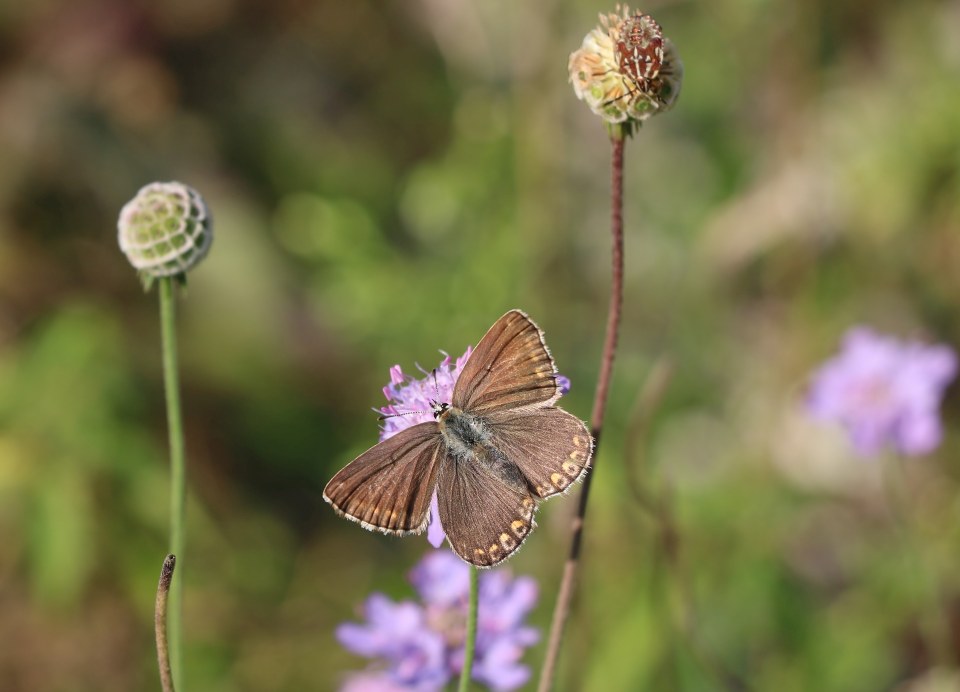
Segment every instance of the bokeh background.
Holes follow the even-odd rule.
[[[523,307],[543,326],[560,368],[574,383],[565,408],[588,417],[603,336],[609,276],[609,146],[604,129],[568,86],[567,58],[610,5],[589,2],[426,0],[398,2],[40,0],[0,5],[0,688],[11,691],[157,690],[151,609],[167,539],[168,480],[156,293],[145,294],[115,243],[118,209],[147,181],[178,179],[199,189],[214,213],[217,239],[178,307],[190,488],[186,585],[186,682],[196,690],[328,690],[367,663],[340,648],[332,633],[375,590],[412,598],[405,574],[428,548],[425,539],[376,536],[334,516],[320,495],[331,474],[377,439],[376,415],[391,364],[433,366],[440,348],[457,355],[508,308]],[[853,324],[957,346],[960,334],[960,2],[932,0],[717,0],[709,3],[657,2],[647,6],[679,48],[687,72],[676,110],[649,122],[626,147],[626,315],[586,531],[583,574],[560,668],[559,690],[735,690],[737,678],[758,691],[960,690],[951,672],[928,673],[960,650],[936,658],[923,631],[960,596],[960,430],[957,392],[945,402],[946,439],[937,453],[905,463],[893,483],[912,517],[908,533],[896,519],[883,478],[889,459],[858,459],[840,430],[810,421],[802,405],[810,373]],[[531,620],[548,626],[575,500],[546,503],[538,531],[508,568],[538,579],[542,598]],[[525,657],[535,670],[544,656],[541,643]]]

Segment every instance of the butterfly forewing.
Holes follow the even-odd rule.
[[[332,505],[337,512],[369,529],[394,534],[418,533],[426,527],[430,502],[436,483],[438,468],[444,453],[444,445],[436,423],[430,422],[413,426],[376,445],[356,458],[333,477],[325,488],[324,499]]]
[[[533,513],[537,505],[522,482],[510,482],[475,460],[456,459],[451,457],[441,467],[438,479],[438,502],[441,523],[454,552],[464,560],[480,567],[487,567],[497,564],[515,551],[534,527]]]
[[[555,366],[543,340],[542,333],[533,321],[519,310],[512,310],[500,318],[490,329],[477,345],[456,382],[452,398],[453,406],[481,415],[494,410],[550,404],[559,397],[555,374]]]
[[[548,407],[539,409],[493,411],[487,418],[491,437],[489,442],[502,453],[504,457],[518,467],[535,496],[542,499],[564,492],[581,479],[586,472],[592,453],[593,442],[587,427],[580,419],[557,407]]]

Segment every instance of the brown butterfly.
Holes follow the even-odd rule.
[[[593,450],[593,440],[583,421],[553,405],[560,397],[555,365],[537,325],[523,311],[510,310],[491,327],[470,356],[454,386],[451,403],[431,402],[435,421],[409,427],[364,452],[335,475],[325,488],[324,498],[340,514],[368,529],[398,535],[422,532],[426,528],[431,497],[436,489],[441,523],[453,551],[466,562],[483,567],[494,566],[516,551],[535,526],[533,516],[539,501],[564,492],[585,475]]]

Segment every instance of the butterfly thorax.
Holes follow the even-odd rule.
[[[481,417],[468,413],[457,407],[446,404],[441,404],[435,408],[435,416],[448,451],[453,455],[461,459],[476,456],[484,448],[488,447],[490,435],[485,422]]]

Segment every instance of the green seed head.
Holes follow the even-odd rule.
[[[206,255],[212,242],[212,221],[208,208],[199,194],[189,186],[176,182],[149,184],[140,189],[136,196],[122,208],[118,222],[118,238],[120,247],[130,262],[145,279],[183,275]]]

